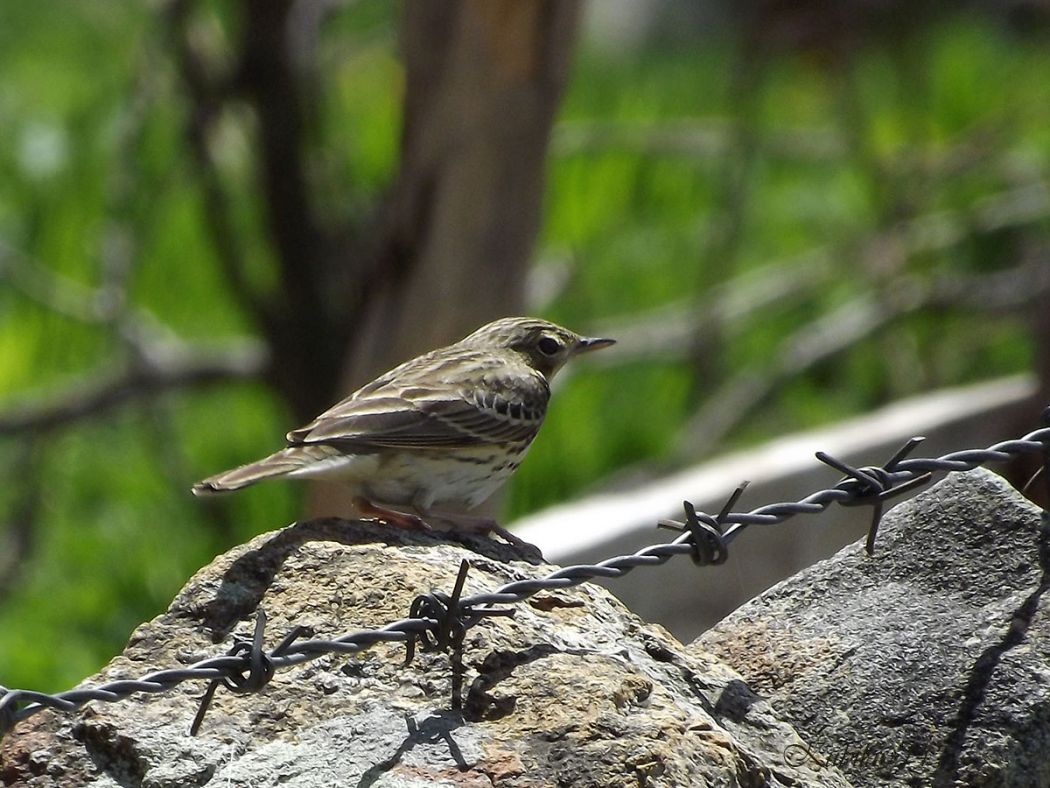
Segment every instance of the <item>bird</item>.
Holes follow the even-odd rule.
[[[570,358],[615,344],[614,339],[586,337],[548,321],[530,317],[510,317],[488,323],[456,343],[420,355],[384,373],[319,415],[310,423],[286,434],[287,446],[262,459],[204,479],[191,487],[195,496],[238,490],[263,480],[280,477],[336,480],[350,486],[357,511],[392,525],[428,529],[437,522],[461,531],[498,535],[519,547],[532,547],[503,528],[494,520],[441,509],[473,509],[499,489],[518,468],[544,421],[550,399],[552,379]]]

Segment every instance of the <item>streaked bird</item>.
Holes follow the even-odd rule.
[[[520,317],[501,319],[485,325],[457,343],[430,352],[406,362],[375,379],[304,426],[286,434],[288,446],[258,461],[213,476],[192,486],[196,496],[234,490],[274,477],[332,479],[350,485],[358,511],[396,525],[426,527],[438,520],[459,529],[484,533],[495,531],[514,544],[523,543],[490,519],[442,511],[440,507],[473,508],[493,494],[519,466],[544,420],[551,392],[550,381],[569,358],[614,344],[613,339],[587,338],[545,320]]]

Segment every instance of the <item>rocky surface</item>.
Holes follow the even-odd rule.
[[[146,786],[467,786],[846,786],[836,768],[798,753],[815,752],[729,669],[697,648],[686,649],[660,628],[644,624],[601,588],[587,586],[538,594],[511,618],[487,618],[465,635],[463,708],[452,709],[450,658],[441,652],[418,653],[406,667],[404,645],[384,643],[355,656],[332,654],[279,672],[259,693],[242,695],[219,689],[197,737],[188,732],[204,688],[201,682],[186,682],[172,691],[109,703],[95,702],[72,715],[46,711],[21,722],[0,744],[0,780],[7,786]],[[307,625],[318,638],[381,626],[406,616],[416,593],[451,589],[462,557],[472,560],[465,593],[492,589],[508,581],[546,574],[552,567],[530,565],[505,546],[479,539],[455,545],[434,534],[392,530],[373,524],[326,520],[301,523],[261,537],[220,557],[192,578],[166,613],[136,629],[124,653],[85,684],[132,677],[223,653],[236,638],[250,639],[254,613],[260,607],[268,613],[267,642],[271,647],[295,624]],[[637,569],[659,583],[659,569]],[[917,641],[912,625],[905,640]]]
[[[994,473],[978,470],[951,476],[915,499],[892,510],[883,521],[874,558],[865,556],[861,541],[782,583],[747,604],[691,644],[690,653],[707,658],[713,652],[729,664],[816,748],[807,758],[812,765],[838,766],[856,786],[1041,786],[1050,785],[1050,627],[1043,595],[1050,585],[1050,532],[1036,509]]]

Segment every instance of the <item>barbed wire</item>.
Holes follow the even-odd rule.
[[[685,520],[662,520],[657,525],[679,531],[676,539],[598,562],[561,568],[540,578],[512,581],[492,591],[461,596],[470,563],[462,561],[452,595],[437,591],[415,597],[408,616],[377,629],[353,631],[332,639],[302,639],[309,630],[294,626],[272,650],[264,650],[266,615],[258,609],[252,641],[236,640],[228,652],[183,667],[158,670],[136,679],[124,679],[52,694],[0,686],[0,739],[17,723],[47,708],[71,713],[91,701],[116,702],[134,694],[165,692],[186,681],[209,680],[190,732],[195,734],[219,685],[237,693],[257,692],[267,685],[276,672],[332,653],[354,655],[380,642],[406,643],[406,664],[412,660],[417,646],[424,651],[451,651],[453,672],[452,705],[458,707],[463,672],[461,654],[465,632],[489,616],[513,616],[514,609],[501,606],[518,604],[540,592],[572,587],[593,579],[622,577],[640,566],[660,566],[675,556],[688,554],[697,565],[717,565],[728,559],[728,546],[746,527],[775,525],[797,515],[820,513],[835,503],[845,506],[872,505],[873,515],[865,545],[871,554],[885,501],[928,483],[934,473],[971,470],[985,464],[1004,462],[1024,454],[1041,453],[1042,469],[1050,491],[1050,427],[1040,428],[1020,438],[997,443],[985,449],[968,449],[933,458],[908,458],[924,438],[912,438],[882,466],[853,467],[820,451],[817,458],[845,475],[836,485],[813,493],[797,501],[768,504],[746,512],[732,511],[748,483],[738,486],[717,516],[697,511],[689,501],[684,502]],[[1043,413],[1044,423],[1050,424],[1049,407]]]

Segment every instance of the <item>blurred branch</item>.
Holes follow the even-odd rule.
[[[718,442],[772,395],[778,386],[848,349],[894,319],[915,310],[923,304],[918,290],[902,287],[896,290],[895,297],[876,298],[869,295],[862,295],[811,322],[784,339],[770,355],[772,363],[760,369],[748,369],[734,375],[707,398],[699,410],[682,428],[675,452],[680,457],[696,456]]]
[[[837,263],[845,247],[858,250],[850,254],[860,260],[879,259],[884,270],[901,270],[905,261],[918,255],[946,251],[973,236],[1036,224],[1050,217],[1050,191],[1043,182],[1034,182],[981,199],[970,211],[942,211],[921,216],[890,229],[844,244],[822,246],[801,254],[745,273],[712,289],[699,303],[664,306],[624,320],[595,325],[596,333],[618,338],[617,353],[595,356],[590,364],[607,367],[660,358],[679,361],[713,329],[729,334],[738,330],[754,317],[811,296],[839,270]],[[997,298],[1030,300],[1019,277],[998,279],[993,276],[981,281],[979,291],[973,278],[953,273],[932,285],[931,305],[960,304],[994,308]],[[892,280],[883,286],[891,292],[895,286]],[[992,287],[1001,295],[993,298]],[[893,263],[881,262],[891,256]]]
[[[299,74],[310,74],[308,85],[317,85],[318,67],[317,51],[320,41],[322,28],[329,17],[348,6],[355,4],[360,0],[294,0],[288,13],[287,45],[294,68]]]
[[[122,277],[116,284],[100,288],[92,288],[61,275],[0,239],[0,281],[5,281],[25,296],[52,312],[82,323],[111,329],[134,358],[148,366],[160,359],[162,364],[178,356],[204,356],[208,354],[189,350],[185,342],[145,310],[134,308],[126,297]],[[244,340],[240,347],[252,347],[254,355],[260,352],[254,343]]]
[[[225,192],[209,143],[213,127],[221,113],[223,101],[230,95],[232,87],[228,78],[218,79],[210,75],[203,55],[195,44],[191,21],[194,0],[172,0],[167,9],[167,21],[175,63],[190,103],[187,120],[186,137],[200,183],[204,205],[204,219],[210,232],[219,263],[234,295],[257,321],[264,319],[266,309],[245,276],[246,265],[242,245],[238,239],[229,199]]]
[[[4,475],[14,483],[6,485],[10,489],[16,491],[16,498],[6,519],[7,524],[0,536],[0,601],[18,583],[27,558],[34,547],[36,539],[35,526],[41,500],[41,476],[37,471],[34,461],[35,446],[33,440],[27,440],[19,449],[17,458],[12,463],[11,472]]]
[[[829,248],[812,252],[748,271],[729,281],[711,288],[698,303],[673,303],[624,320],[597,324],[594,328],[595,335],[616,337],[618,342],[613,358],[596,355],[589,362],[592,366],[608,367],[662,358],[678,360],[703,344],[710,335],[730,336],[740,331],[754,316],[790,306],[810,296],[834,274],[833,259]]]
[[[144,310],[133,309],[127,300],[124,277],[111,277],[105,286],[97,288],[88,286],[57,273],[47,266],[0,239],[0,281],[5,282],[25,296],[51,312],[82,323],[115,328],[117,335],[134,346],[142,335],[148,332],[150,327],[157,331],[160,324]]]
[[[33,261],[24,253],[0,239],[0,281],[4,281],[28,298],[55,313],[83,323],[106,324],[114,319],[121,308],[122,292],[110,288],[98,289],[89,287],[55,273],[48,268]]]
[[[680,156],[703,159],[724,159],[739,146],[734,134],[737,124],[731,120],[712,119],[704,121],[626,122],[592,121],[564,121],[555,126],[552,141],[552,154],[564,157],[585,154],[616,152],[655,156]],[[847,152],[840,136],[831,128],[800,128],[774,131],[763,137],[763,152],[780,158],[810,160],[837,160]]]
[[[1014,311],[1018,305],[1034,303],[1050,290],[1050,269],[1041,261],[1033,260],[1009,270],[986,275],[968,276],[950,273],[928,283],[914,275],[903,275],[893,280],[874,294],[863,294],[811,322],[784,339],[771,354],[772,363],[761,369],[748,369],[734,376],[711,395],[698,412],[683,428],[676,450],[678,457],[692,457],[716,443],[771,397],[780,385],[850,349],[892,322],[921,309],[933,307],[964,307],[972,311]]]
[[[735,131],[737,125],[731,118],[703,120],[660,121],[656,122],[621,121],[563,121],[554,127],[551,148],[552,155],[562,157],[619,153],[658,157],[681,157],[700,160],[721,160],[733,155],[739,146]],[[990,129],[981,128],[971,131],[959,141],[943,146],[936,151],[906,146],[899,148],[894,158],[894,165],[905,171],[922,171],[933,176],[949,177],[963,174],[1002,150],[1003,144]],[[836,163],[846,160],[851,152],[843,133],[831,127],[771,128],[762,130],[761,155],[778,159]]]
[[[221,62],[210,62],[205,54],[197,11],[207,12],[206,5],[195,0],[171,0],[167,7],[167,25],[179,73],[188,97],[187,138],[196,166],[211,238],[233,297],[241,301],[266,339],[275,362],[268,369],[270,380],[300,419],[309,418],[331,400],[339,386],[340,369],[369,283],[362,281],[365,260],[335,240],[354,237],[353,227],[324,227],[316,214],[308,172],[308,105],[311,53],[305,50],[315,37],[299,34],[325,16],[304,16],[305,7],[288,0],[239,4],[239,40],[226,43],[230,54]],[[218,124],[236,100],[248,106],[255,118],[250,127],[257,137],[256,177],[264,213],[263,222],[273,248],[280,287],[265,295],[248,281],[244,239],[237,233],[233,207],[210,144]]]
[[[246,341],[226,350],[208,350],[183,346],[176,349],[170,346],[149,348],[148,363],[138,363],[128,369],[100,374],[95,372],[55,395],[44,395],[44,403],[17,405],[0,414],[0,437],[30,432],[35,433],[60,427],[85,418],[98,416],[133,400],[156,395],[163,392],[237,380],[247,380],[261,377],[267,365],[267,355],[258,343]]]
[[[308,182],[305,141],[306,125],[306,106],[302,97],[297,63],[309,59],[304,51],[293,57],[291,44],[292,14],[295,4],[292,0],[271,0],[265,3],[244,3],[236,86],[251,103],[258,119],[258,174],[265,197],[267,225],[276,249],[281,278],[281,298],[289,303],[285,319],[308,320],[325,317],[325,297],[331,273],[325,265],[324,252],[329,243],[317,218]]]

